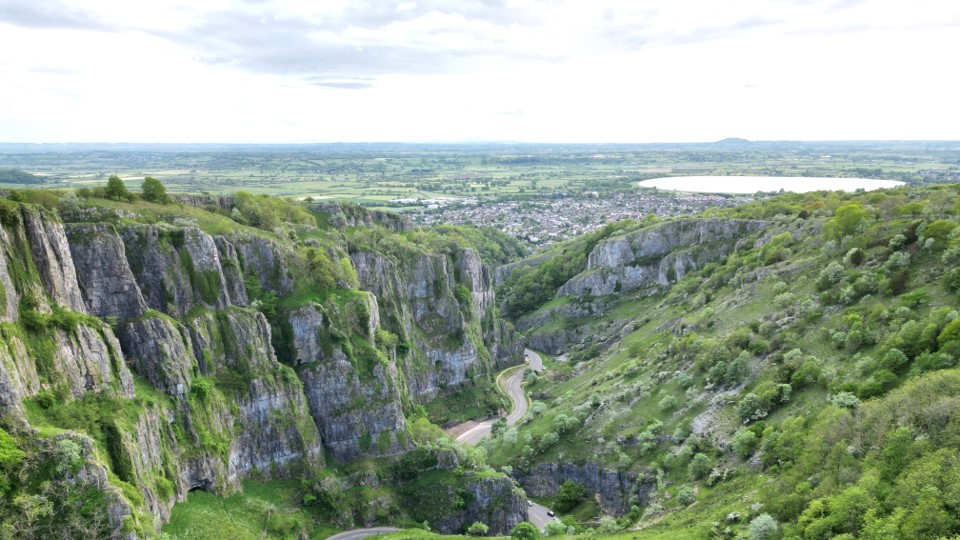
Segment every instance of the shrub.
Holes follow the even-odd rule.
[[[860,400],[852,393],[843,391],[833,395],[828,399],[830,403],[842,408],[852,409],[856,407],[860,404]]]
[[[751,430],[747,429],[740,429],[734,436],[732,442],[732,447],[735,453],[742,458],[745,459],[752,455],[758,444],[759,440],[755,433]]]
[[[768,413],[761,399],[755,394],[749,393],[739,402],[737,409],[738,416],[742,422],[746,423],[750,421],[765,417]]]
[[[768,514],[762,514],[751,520],[749,527],[749,533],[751,540],[768,540],[774,538],[778,529],[778,525],[775,519]]]
[[[672,395],[668,395],[661,400],[658,404],[658,408],[662,411],[666,412],[675,408],[678,404],[677,398]]]
[[[559,441],[559,435],[555,432],[548,432],[543,435],[540,441],[539,446],[541,453]]]
[[[520,540],[539,540],[541,536],[538,530],[532,523],[526,522],[521,522],[512,529],[510,535],[511,539]]]
[[[695,497],[692,488],[688,486],[684,486],[677,492],[677,498],[680,503],[684,505],[689,505],[695,502]]]
[[[482,522],[476,521],[468,527],[466,531],[468,535],[473,536],[485,536],[489,530],[488,526]]]
[[[702,453],[696,453],[693,457],[688,465],[688,475],[694,480],[699,480],[707,476],[710,472],[712,468],[712,461],[708,456]]]
[[[564,512],[568,511],[575,507],[585,495],[585,487],[581,484],[567,479],[560,487],[557,497],[557,509]]]

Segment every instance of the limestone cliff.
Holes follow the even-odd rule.
[[[101,495],[90,503],[105,512],[103,536],[115,538],[149,535],[169,519],[172,506],[194,488],[225,494],[238,490],[242,479],[309,477],[331,459],[346,462],[369,456],[394,456],[414,448],[406,429],[405,409],[466,386],[490,385],[496,369],[521,360],[522,345],[511,325],[499,319],[489,270],[472,249],[418,250],[412,257],[396,258],[394,251],[358,251],[349,256],[338,234],[300,242],[239,226],[216,235],[183,219],[153,220],[131,211],[77,212],[65,225],[55,211],[0,200],[0,427],[22,438],[30,455],[56,461],[56,443],[74,453],[72,440],[80,447],[79,477],[66,475],[56,480],[94,485]],[[507,531],[517,516],[505,517],[492,507],[508,499],[512,514],[520,515],[518,501],[493,480],[477,480],[476,499],[460,518],[488,515],[497,529]],[[408,224],[398,218],[353,209],[342,213],[342,226],[406,232]],[[37,435],[37,427],[73,430],[62,444]],[[320,290],[312,280],[321,272],[335,272],[334,284]]]
[[[768,224],[762,221],[729,219],[677,219],[599,242],[589,255],[586,271],[572,278],[558,290],[558,296],[599,296],[623,292],[646,287],[666,287],[688,272],[701,268],[706,264],[723,257],[733,251],[738,238],[765,228]]]

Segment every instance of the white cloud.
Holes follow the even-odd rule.
[[[960,48],[960,4],[951,2],[738,0],[731,2],[657,0],[652,2],[549,0],[383,2],[379,0],[328,2],[265,1],[153,2],[147,4],[100,0],[71,3],[60,9],[31,10],[15,0],[0,1],[0,141],[264,142],[380,140],[501,140],[611,142],[714,140],[729,136],[764,139],[960,138],[960,108],[953,106],[960,82],[951,70],[952,52]]]

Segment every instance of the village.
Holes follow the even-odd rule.
[[[447,224],[461,224],[495,228],[515,237],[535,250],[599,228],[608,223],[625,219],[638,219],[651,215],[663,217],[698,213],[710,207],[727,207],[754,200],[753,196],[734,197],[712,194],[647,192],[604,194],[594,192],[572,195],[557,193],[550,198],[519,201],[487,201],[480,199],[464,199],[455,201],[433,201],[421,212],[408,214],[416,223],[424,225]]]

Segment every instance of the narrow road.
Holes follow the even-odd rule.
[[[506,417],[508,426],[512,426],[525,416],[528,409],[528,401],[521,385],[524,374],[528,368],[541,373],[544,369],[542,358],[536,352],[526,349],[524,354],[526,366],[515,370],[502,384],[513,404],[512,411]],[[360,540],[371,536],[399,531],[401,529],[386,527],[359,529],[336,534],[327,540]],[[488,420],[480,423],[456,438],[456,442],[466,444],[476,444],[484,437],[490,434],[493,420]],[[548,522],[556,518],[549,515],[549,509],[531,501],[531,504],[528,508],[528,520],[543,533]]]
[[[543,533],[548,522],[557,518],[548,515],[549,509],[534,502],[528,509],[528,521],[533,524]]]
[[[379,527],[377,528],[359,529],[341,533],[328,537],[328,540],[358,540],[379,534],[385,534],[399,531],[402,529],[387,527]]]
[[[542,359],[536,352],[528,349],[524,351],[525,360],[528,364],[527,368],[517,370],[507,378],[502,385],[513,403],[512,410],[506,417],[508,427],[512,426],[525,416],[528,409],[528,402],[521,385],[524,373],[528,368],[541,373],[544,369]],[[485,420],[457,437],[456,442],[463,444],[477,444],[481,439],[490,434],[494,420]]]

